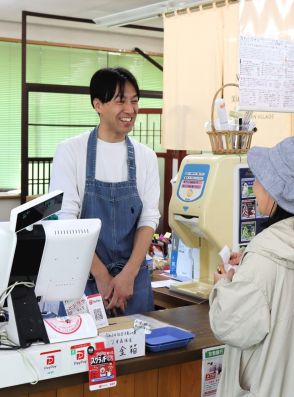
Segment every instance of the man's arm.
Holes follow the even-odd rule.
[[[84,181],[80,181],[78,175],[77,168],[80,168],[80,162],[78,165],[77,148],[72,142],[61,142],[58,146],[53,160],[49,192],[60,189],[64,192],[61,211],[58,214],[59,219],[72,219],[79,218],[80,214],[82,200],[81,199],[79,185],[84,183]]]
[[[116,307],[124,310],[127,304],[127,300],[133,295],[134,283],[136,277],[139,271],[141,265],[145,258],[147,252],[151,243],[154,232],[154,229],[148,226],[143,226],[136,231],[132,253],[128,261],[120,273],[115,277],[111,280],[110,285],[111,292],[105,298],[110,300],[109,304],[106,309],[112,309]]]
[[[112,290],[110,286],[110,284],[113,278],[108,271],[106,267],[97,255],[95,252],[93,259],[91,269],[91,273],[95,280],[97,287],[98,290],[102,297],[103,298],[104,298],[112,294]]]

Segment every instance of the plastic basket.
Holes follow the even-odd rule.
[[[211,114],[211,125],[212,131],[207,131],[210,141],[213,154],[240,154],[247,153],[250,147],[252,138],[254,131],[246,131],[228,130],[216,131],[214,123],[214,116],[215,102],[218,95],[225,87],[232,86],[239,87],[239,85],[234,83],[230,83],[224,85],[218,90],[214,96],[212,103]]]

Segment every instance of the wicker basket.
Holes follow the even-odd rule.
[[[229,131],[216,131],[214,123],[214,116],[215,102],[218,95],[224,88],[228,86],[232,86],[239,87],[238,84],[233,83],[229,83],[224,85],[218,90],[214,96],[212,103],[211,114],[211,125],[212,131],[208,131],[207,133],[209,137],[213,154],[238,154],[247,153],[250,147],[252,138],[254,131],[235,131],[237,130]]]

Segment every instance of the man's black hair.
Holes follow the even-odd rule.
[[[134,88],[139,100],[140,94],[139,86],[136,79],[132,73],[124,68],[118,67],[116,68],[103,68],[94,73],[91,79],[90,84],[90,91],[91,101],[92,107],[94,98],[98,99],[103,103],[111,101],[115,94],[117,86],[118,88],[118,94],[121,99],[124,95],[125,83],[127,82],[131,83]]]

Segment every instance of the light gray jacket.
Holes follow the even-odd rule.
[[[222,376],[218,389],[217,397],[237,397],[245,396],[268,397],[294,397],[294,391],[294,221],[294,216],[274,224],[255,237],[247,247],[241,263],[231,282],[227,280],[220,280],[214,287],[210,296],[210,321],[211,327],[217,339],[226,344]]]

